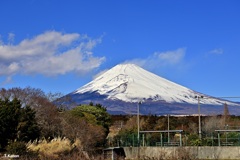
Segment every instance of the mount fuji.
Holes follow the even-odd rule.
[[[138,105],[140,108],[140,114],[153,114],[157,115],[172,114],[198,114],[198,96],[201,108],[201,114],[222,114],[225,102],[228,105],[230,113],[239,114],[239,110],[240,104],[235,102],[228,101],[197,92],[163,78],[152,73],[134,64],[119,64],[114,67],[87,84],[67,95],[64,97],[70,97],[75,104],[89,104],[90,102],[99,103],[106,107],[108,112],[112,114],[136,114]]]

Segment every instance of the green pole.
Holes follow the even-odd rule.
[[[212,147],[214,143],[213,134],[214,133],[211,133],[212,145]]]
[[[143,134],[143,148],[145,145],[145,134]]]
[[[218,146],[222,145],[220,143],[220,133],[218,131]]]
[[[161,148],[163,145],[163,141],[162,132],[161,135]]]
[[[180,133],[180,146],[182,146],[182,133]]]

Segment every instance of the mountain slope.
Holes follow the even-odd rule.
[[[194,97],[198,96],[205,97],[201,99],[201,105],[212,106],[220,106],[227,101],[219,99],[206,95],[202,94],[170,81],[145,70],[138,66],[133,64],[119,64],[98,77],[94,80],[73,92],[69,94],[75,102],[80,103],[84,103],[92,101],[96,103],[100,103],[106,106],[109,111],[116,111],[126,113],[132,112],[136,111],[136,108],[130,106],[136,106],[137,102],[142,102],[142,106],[143,104],[149,107],[145,107],[146,112],[162,113],[157,109],[160,106],[166,106],[160,110],[169,110],[170,112],[180,110],[177,113],[184,111],[188,113],[186,110],[186,106],[197,106],[198,100]],[[238,104],[228,101],[227,103],[232,106],[236,106]],[[191,107],[190,108],[187,110],[191,110]]]

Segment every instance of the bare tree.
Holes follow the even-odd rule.
[[[198,132],[198,127],[196,123],[192,122],[190,123],[189,124],[189,130],[192,132],[190,133],[197,134]]]
[[[137,116],[131,116],[123,127],[122,129],[131,130],[137,130]],[[141,118],[140,119],[139,124],[141,130],[145,124],[144,118],[139,117]]]
[[[67,113],[63,113],[62,118],[61,124],[62,128],[63,136],[65,136],[73,140],[79,139],[81,143],[81,146],[83,150],[91,153],[92,152],[97,148],[95,147],[100,147],[99,144],[103,144],[103,143],[105,140],[105,132],[103,127],[99,125],[95,125],[88,122],[83,118],[71,115],[72,114]]]
[[[212,133],[216,130],[218,129],[222,129],[224,126],[224,119],[222,117],[214,116],[210,116],[206,118],[203,123],[204,123],[203,127],[202,128],[203,131],[207,133]]]
[[[230,114],[229,112],[227,103],[225,103],[224,106],[224,116],[223,114],[224,118],[224,123],[226,126],[229,120]]]
[[[36,116],[37,122],[40,128],[41,128],[42,136],[47,137],[52,137],[57,136],[61,133],[60,120],[58,115],[59,113],[57,107],[51,102],[50,101],[47,95],[40,89],[33,88],[29,87],[23,88],[24,89],[17,87],[13,88],[7,89],[2,88],[0,91],[0,96],[1,100],[6,98],[11,100],[12,99],[16,98],[20,100],[22,104],[22,107],[29,106],[35,110],[36,112]]]

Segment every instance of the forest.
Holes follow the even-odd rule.
[[[7,89],[1,88],[0,93],[0,157],[6,154],[20,155],[19,159],[83,159],[104,159],[103,154],[103,149],[108,147],[121,146],[143,146],[143,144],[150,146],[156,146],[156,142],[159,142],[159,133],[146,134],[143,143],[143,134],[139,135],[141,140],[139,143],[137,137],[138,132],[137,115],[111,115],[107,113],[106,107],[92,102],[88,104],[78,104],[74,109],[67,109],[63,106],[57,107],[54,102],[63,95],[59,93],[45,93],[40,89],[28,87],[24,88],[13,88]],[[174,116],[140,115],[139,122],[140,131],[182,130],[183,137],[182,140],[184,145],[200,146],[203,145],[218,145],[216,140],[217,132],[214,130],[223,129],[239,129],[240,116],[230,116],[227,105],[223,105],[223,115],[201,116],[202,138],[200,139],[198,133],[199,116]],[[222,140],[228,140],[231,144],[236,145],[240,144],[238,132],[228,133],[224,133],[220,136]],[[163,140],[167,141],[178,142],[178,135],[175,133],[163,134]]]

